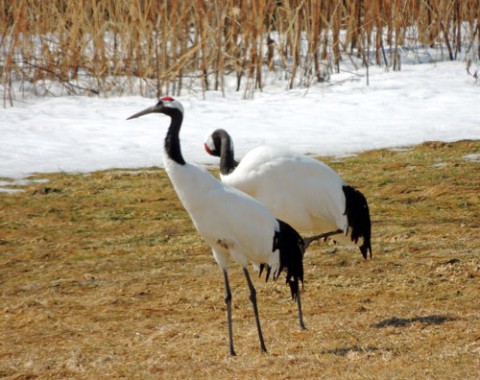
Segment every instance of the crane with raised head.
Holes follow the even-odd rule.
[[[216,261],[223,272],[229,340],[230,355],[235,355],[232,326],[232,297],[228,275],[229,262],[233,261],[241,265],[250,291],[249,295],[253,308],[262,353],[266,351],[258,310],[256,292],[248,271],[249,263],[260,270],[260,275],[265,268],[267,281],[270,274],[276,280],[282,271],[286,271],[286,281],[290,288],[292,297],[297,303],[299,326],[304,329],[299,283],[303,281],[303,256],[306,248],[312,239],[305,240],[288,224],[276,218],[262,203],[248,195],[230,186],[219,181],[203,167],[187,163],[182,154],[179,133],[183,122],[184,112],[182,103],[169,96],[160,98],[157,104],[129,117],[131,119],[153,113],[160,113],[169,116],[171,120],[164,142],[163,160],[165,168],[181,202],[188,213],[197,231],[210,246]]]

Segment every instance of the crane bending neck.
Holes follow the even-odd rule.
[[[221,139],[221,143],[220,166],[220,173],[223,175],[227,175],[233,172],[238,165],[238,162],[234,158],[234,151],[232,141],[228,135],[222,134]]]

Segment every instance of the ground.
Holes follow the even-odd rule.
[[[11,194],[0,193],[0,333],[0,377],[11,379],[159,379],[197,378],[316,379],[477,379],[480,375],[480,200],[480,141],[463,141],[455,143],[429,143],[404,149],[372,151],[340,159],[324,158],[345,180],[363,192],[369,201],[373,226],[373,260],[364,260],[359,252],[321,242],[311,246],[305,258],[305,280],[302,298],[307,331],[297,329],[296,307],[282,278],[275,283],[254,278],[268,354],[261,354],[245,280],[239,268],[231,269],[234,328],[237,357],[229,358],[222,276],[207,245],[200,239],[179,202],[163,169],[153,168],[146,170],[112,170],[87,174],[52,174],[35,176],[49,179],[49,183],[32,183],[22,192]]]

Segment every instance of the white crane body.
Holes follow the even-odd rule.
[[[204,168],[192,164],[179,165],[173,161],[165,153],[164,158],[164,165],[180,200],[189,214],[194,225],[198,232],[213,249],[215,258],[219,266],[223,269],[227,269],[231,258],[243,267],[250,263],[259,268],[262,263],[269,265],[274,273],[279,270],[279,251],[272,252],[274,232],[279,230],[279,225],[276,219],[260,202],[232,187],[221,183]]]
[[[264,203],[276,217],[282,220],[287,220],[297,230],[307,232],[326,232],[336,229],[345,230],[348,226],[347,216],[336,211],[345,209],[345,200],[341,191],[341,187],[347,185],[331,168],[311,158],[277,148],[266,146],[261,146],[250,151],[233,173],[225,175],[221,174],[222,181],[250,195]]]

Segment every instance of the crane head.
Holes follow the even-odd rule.
[[[223,129],[217,129],[206,137],[204,144],[204,147],[207,153],[213,156],[220,157],[222,144],[228,144],[229,148],[233,154],[233,143],[231,138],[227,131]]]
[[[204,143],[204,147],[207,153],[213,156],[219,157],[220,155],[220,146],[221,142],[218,140],[214,139],[214,135],[210,134],[207,138]]]
[[[171,115],[172,111],[179,111],[183,116],[183,107],[181,103],[173,98],[169,96],[164,97],[160,98],[157,104],[151,107],[149,107],[127,118],[127,120],[136,118],[152,113],[161,113]]]

